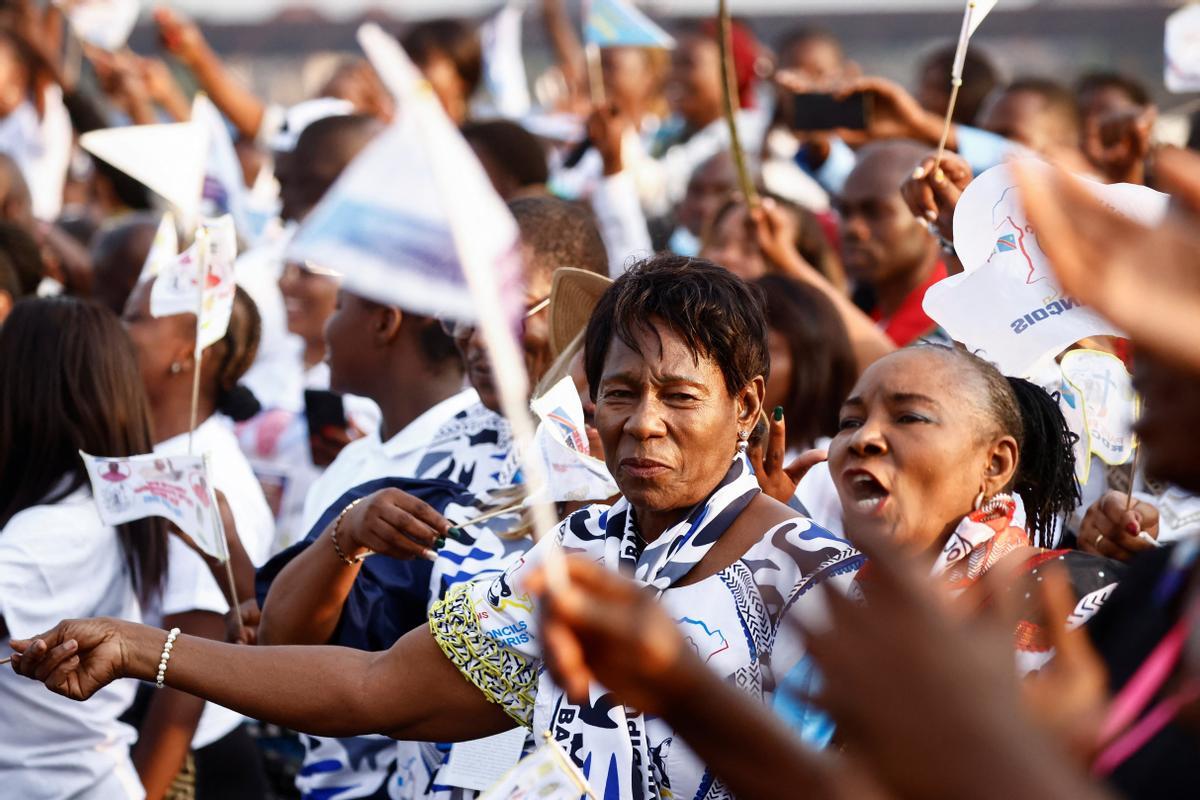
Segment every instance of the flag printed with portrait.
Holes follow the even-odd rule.
[[[603,48],[622,46],[672,49],[675,45],[675,39],[627,0],[592,0],[588,3],[584,25],[584,39],[586,43]]]
[[[965,272],[943,279],[928,290],[923,301],[924,311],[954,339],[998,366],[1007,375],[1026,377],[1043,356],[1057,354],[1080,339],[1100,335],[1122,335],[1120,330],[1061,290],[1031,225],[1027,222],[1014,177],[1008,165],[1001,165],[984,172],[966,188],[956,208],[954,219],[955,248]],[[1144,187],[1096,184],[1091,188],[1111,207],[1136,220],[1152,224],[1166,213],[1167,196]],[[1048,170],[1044,162],[1029,160],[1022,163],[1029,169]]]
[[[605,463],[591,454],[585,424],[583,410],[573,379],[568,375],[530,405],[540,421],[534,439],[535,445],[543,461],[550,489],[550,499],[556,502],[594,500],[604,500],[620,493]]]
[[[1129,463],[1133,457],[1135,446],[1133,427],[1138,415],[1139,401],[1133,387],[1132,380],[1123,362],[1115,356],[1101,351],[1082,349],[1066,352],[1061,361],[1062,374],[1073,395],[1081,401],[1090,454],[1096,455],[1106,464],[1114,466]]]
[[[203,456],[164,456],[153,454],[116,458],[92,455],[79,451],[89,476],[93,494],[101,519],[108,525],[117,525],[153,516],[161,517],[176,525],[204,552],[222,561],[228,558],[220,515],[206,460]]]
[[[595,796],[583,775],[558,745],[547,736],[545,742],[523,758],[493,787],[479,796],[479,800],[579,800],[584,796],[595,800]]]
[[[198,319],[198,348],[202,350],[224,338],[232,312],[235,292],[234,262],[237,255],[237,238],[232,218],[227,215],[218,219],[203,222],[192,245],[160,271],[151,292],[151,314],[156,317],[188,313],[196,314]]]

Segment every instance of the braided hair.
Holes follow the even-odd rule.
[[[1007,488],[1021,497],[1026,513],[1026,530],[1036,546],[1050,548],[1059,519],[1073,511],[1082,500],[1075,472],[1074,446],[1078,438],[1070,429],[1058,406],[1057,397],[1025,379],[1003,376],[994,365],[963,348],[930,343],[924,343],[916,346],[933,348],[959,360],[978,376],[985,389],[985,412],[995,424],[1000,434],[1012,436],[1018,444],[1019,460],[1012,484]]]

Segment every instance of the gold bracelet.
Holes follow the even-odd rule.
[[[348,565],[353,566],[361,562],[370,552],[365,553],[353,559],[349,558],[342,549],[338,541],[338,535],[343,518],[359,503],[366,497],[362,497],[353,501],[344,509],[340,513],[335,521],[331,538],[334,550],[339,559]]]

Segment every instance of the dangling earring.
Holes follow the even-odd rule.
[[[178,362],[172,362],[169,369],[171,374],[179,374],[182,370],[182,365]]]
[[[979,511],[984,504],[985,496],[985,490],[981,489],[975,499],[974,504],[974,510]]]
[[[741,429],[738,433],[737,455],[743,455],[747,452],[748,446],[749,432]]]

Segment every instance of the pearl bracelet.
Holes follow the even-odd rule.
[[[172,649],[175,641],[180,632],[180,628],[176,627],[169,631],[161,656],[156,678],[156,688],[161,689],[164,687],[164,681]]]

